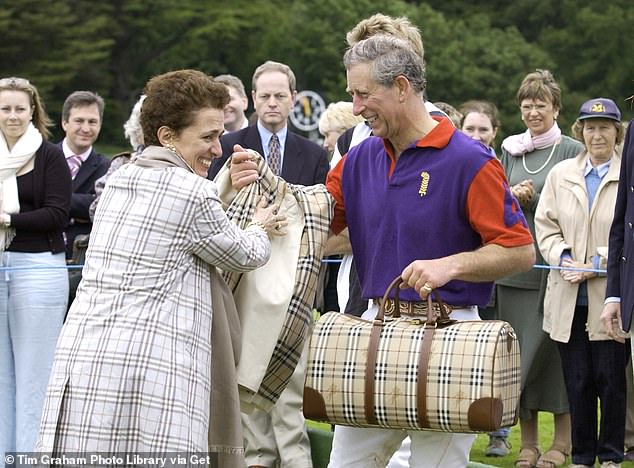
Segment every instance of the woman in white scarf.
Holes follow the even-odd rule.
[[[534,269],[496,281],[499,317],[511,323],[518,335],[522,352],[522,392],[520,404],[521,449],[516,464],[519,468],[536,466],[542,468],[550,468],[562,465],[570,451],[570,417],[559,357],[556,345],[542,330],[543,298],[546,281],[545,270]],[[521,118],[527,129],[524,133],[507,137],[502,144],[501,161],[513,193],[520,205],[534,238],[535,234],[534,221],[535,212],[546,177],[553,166],[563,160],[576,156],[582,149],[580,142],[563,135],[557,124],[557,118],[562,107],[560,88],[548,70],[536,70],[525,77],[516,95]],[[539,411],[554,413],[555,434],[551,446],[544,454],[540,454],[537,417]],[[545,264],[536,245],[537,264]]]
[[[1,258],[0,281],[0,461],[0,467],[4,462],[4,452],[33,451],[36,441],[43,404],[57,339],[65,314],[68,291],[68,277],[65,267],[64,243],[62,233],[67,221],[70,203],[71,183],[70,175],[61,149],[46,140],[50,123],[36,88],[25,79],[12,77],[0,79],[0,252]]]

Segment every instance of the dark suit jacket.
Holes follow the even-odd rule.
[[[609,241],[607,290],[606,297],[621,297],[621,306],[622,326],[625,331],[630,329],[634,307],[634,120],[629,126],[624,143],[619,184],[613,222],[611,227]]]
[[[283,179],[292,184],[313,185],[325,182],[329,166],[327,152],[317,144],[288,130],[286,140],[281,175]],[[256,124],[222,136],[221,141],[223,152],[222,158],[215,160],[209,171],[209,179],[213,179],[233,152],[233,145],[239,144],[246,148],[253,149],[264,155],[260,136]]]
[[[110,164],[110,159],[103,155],[96,152],[93,148],[89,156],[82,164],[76,176],[72,182],[72,194],[71,199],[69,224],[65,230],[67,240],[66,257],[71,259],[72,255],[72,246],[75,237],[80,234],[89,234],[93,225],[90,221],[89,210],[92,201],[96,198],[95,189],[95,182],[107,172]]]

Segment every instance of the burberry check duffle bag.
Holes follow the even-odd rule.
[[[505,321],[456,321],[449,318],[446,305],[436,296],[438,314],[432,313],[424,317],[400,317],[398,295],[399,277],[390,285],[385,293],[375,320],[369,321],[350,315],[334,312],[325,313],[317,322],[311,336],[303,402],[305,418],[349,426],[456,432],[464,433],[493,431],[516,423],[521,381],[519,344],[513,328]],[[396,307],[392,317],[386,317],[384,305],[392,288],[395,292]],[[427,311],[434,310],[430,293]]]

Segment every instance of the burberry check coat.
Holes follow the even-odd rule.
[[[290,184],[274,174],[260,155],[254,151],[260,179],[236,193],[232,187],[227,163],[216,176],[220,198],[227,206],[227,214],[238,226],[246,226],[256,205],[263,195],[270,201],[277,201],[287,218],[287,234],[282,237],[274,237],[271,242],[271,259],[265,267],[245,274],[234,271],[223,271],[223,277],[233,292],[242,327],[242,341],[241,358],[237,371],[242,411],[249,414],[255,407],[269,412],[288,384],[300,358],[313,321],[313,306],[321,262],[332,216],[333,200],[323,184],[308,186]]]
[[[45,452],[129,452],[208,451],[211,349],[210,340],[212,317],[209,264],[231,271],[248,271],[264,264],[269,257],[270,243],[261,229],[241,230],[227,218],[222,208],[215,184],[180,167],[144,168],[133,163],[123,166],[109,179],[97,209],[81,283],[59,340],[44,409],[37,450]]]

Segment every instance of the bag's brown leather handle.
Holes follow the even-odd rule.
[[[375,318],[377,320],[384,321],[386,303],[390,293],[394,289],[396,289],[396,292],[394,296],[395,309],[392,317],[399,318],[400,316],[399,287],[403,281],[400,275],[393,280],[387,288],[382,298],[380,305],[379,310]]]
[[[451,320],[449,317],[448,308],[436,291],[432,291],[427,297],[428,311],[425,324],[435,326],[437,322],[444,323]],[[383,322],[384,320],[387,300],[392,290],[395,290],[394,299],[395,309],[392,315],[393,318],[400,318],[400,306],[399,297],[400,285],[404,282],[400,275],[393,280],[387,288],[382,298],[378,313],[374,319]],[[438,303],[440,312],[439,316],[433,313],[433,302]]]
[[[426,391],[429,362],[433,337],[438,324],[446,325],[455,322],[449,318],[447,306],[440,298],[437,292],[432,291],[427,298],[428,309],[421,349],[419,353],[417,380],[417,402],[418,420],[420,427],[425,428],[429,427],[426,400]],[[385,323],[384,319],[387,300],[391,291],[395,290],[394,298],[395,310],[392,317],[400,318],[399,287],[403,282],[402,277],[398,276],[390,284],[384,294],[376,317],[373,323],[368,345],[365,373],[364,398],[364,411],[367,423],[371,425],[379,425],[375,407],[374,395],[375,391],[376,367],[379,343],[382,329]],[[437,318],[433,308],[432,293],[439,306],[440,314]]]

